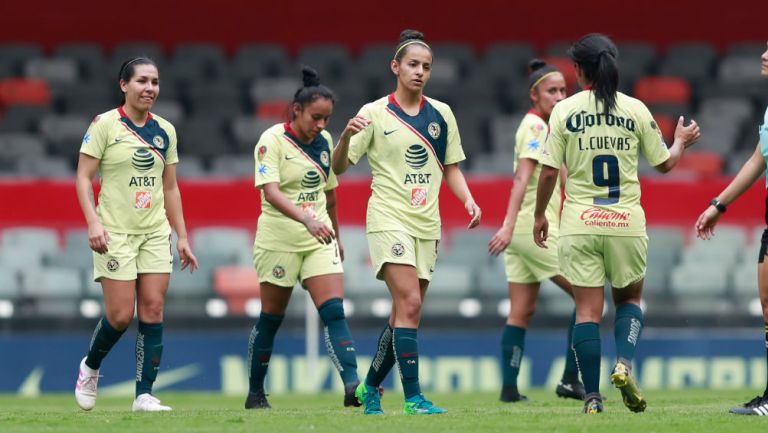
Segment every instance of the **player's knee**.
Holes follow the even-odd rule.
[[[418,296],[414,296],[403,300],[403,302],[398,303],[397,309],[397,313],[399,317],[405,318],[409,320],[419,320],[422,304],[421,298]]]
[[[152,300],[143,302],[139,307],[139,315],[141,320],[150,323],[157,323],[162,322],[163,316],[163,312],[164,304],[163,300]]]
[[[510,313],[509,318],[517,322],[528,323],[531,319],[535,313],[536,309],[536,304],[534,303],[529,305],[515,305],[510,309]]]
[[[324,323],[328,323],[333,321],[344,320],[345,316],[343,304],[343,300],[339,298],[334,298],[325,302],[318,307],[318,312],[320,316]]]
[[[129,309],[118,310],[116,311],[107,312],[107,319],[110,325],[116,330],[120,331],[124,330],[129,327],[131,322],[133,318],[134,313],[133,308]]]

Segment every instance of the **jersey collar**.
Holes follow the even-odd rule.
[[[401,111],[406,114],[407,114],[396,100],[394,92],[388,95],[388,102],[392,104],[398,108]],[[421,111],[424,106],[426,102],[426,98],[422,95],[420,104],[419,108],[419,112]]]
[[[119,106],[117,109],[119,113],[120,116],[127,119],[132,125],[133,123],[131,119],[130,119],[126,113],[123,108],[123,106]],[[152,119],[153,117],[151,112],[147,112],[147,118],[145,122],[145,123]]]

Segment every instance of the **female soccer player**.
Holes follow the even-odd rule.
[[[363,402],[365,414],[383,414],[378,388],[396,361],[405,395],[404,413],[409,414],[434,414],[447,412],[424,398],[419,387],[417,331],[424,297],[434,269],[441,229],[438,204],[438,196],[443,178],[470,215],[469,229],[480,223],[481,211],[474,201],[457,163],[465,159],[460,142],[459,132],[452,112],[446,104],[423,96],[423,90],[430,77],[433,57],[432,52],[419,31],[404,30],[390,66],[397,79],[396,92],[362,107],[358,115],[350,120],[342,133],[333,156],[333,170],[338,176],[367,153],[372,170],[372,195],[368,203],[367,228],[369,247],[377,278],[386,282],[393,300],[391,316],[379,339],[378,349],[366,379],[358,388],[357,396]]]
[[[503,384],[500,401],[513,402],[528,400],[518,392],[517,379],[523,354],[526,330],[535,310],[541,280],[550,279],[572,297],[571,284],[561,276],[556,247],[546,250],[536,247],[530,234],[533,227],[533,211],[540,167],[538,163],[542,145],[548,133],[547,121],[555,105],[566,97],[566,83],[562,74],[557,68],[535,58],[529,65],[531,72],[528,86],[529,96],[533,106],[522,120],[516,134],[514,171],[515,175],[506,216],[503,225],[489,241],[489,252],[494,256],[504,252],[509,295],[511,306],[502,336],[502,370]],[[584,388],[580,381],[574,353],[570,348],[572,331],[575,318],[574,313],[568,328],[568,343],[564,373],[556,389],[557,396],[584,400]],[[556,242],[561,200],[560,193],[555,193],[547,206],[547,218],[554,222],[550,242]],[[556,191],[560,190],[558,181]]]
[[[576,307],[576,321],[572,341],[586,393],[584,409],[585,413],[600,413],[603,408],[599,390],[600,358],[600,338],[599,327],[604,301],[603,285],[606,278],[610,281],[616,312],[614,332],[618,359],[610,379],[621,392],[625,405],[637,413],[645,409],[646,403],[631,375],[631,364],[643,324],[643,314],[640,303],[646,264],[647,242],[644,213],[640,203],[640,188],[637,173],[639,153],[643,153],[650,164],[663,173],[670,171],[678,162],[686,148],[699,138],[700,133],[695,121],[685,128],[682,116],[678,122],[673,145],[668,149],[650,112],[642,102],[618,92],[617,48],[609,38],[599,34],[588,34],[569,48],[569,54],[575,65],[578,82],[585,90],[557,103],[549,119],[550,133],[539,161],[543,164],[538,185],[533,229],[536,244],[545,249],[549,230],[546,212],[562,164],[567,168],[566,197],[562,214],[558,248],[561,273],[572,284]]]
[[[284,317],[294,285],[298,280],[310,294],[324,324],[324,334],[329,355],[345,385],[344,406],[361,406],[354,394],[358,381],[355,346],[345,318],[343,303],[343,251],[339,243],[335,192],[338,182],[331,168],[332,139],[326,128],[336,99],[331,90],[321,84],[314,69],[303,67],[303,86],[296,91],[291,107],[292,121],[276,124],[263,133],[255,149],[256,171],[256,186],[261,189],[262,212],[259,218],[254,248],[254,261],[261,286],[262,312],[249,338],[248,357],[250,366],[249,391],[245,404],[246,409],[270,408],[264,393],[264,381],[272,352],[274,337]]]
[[[753,154],[729,185],[715,198],[700,216],[696,223],[696,230],[698,238],[709,240],[714,234],[714,229],[726,207],[744,193],[766,170],[766,158],[768,158],[768,108],[765,114],[763,123],[760,127],[760,138]],[[768,249],[768,227],[763,233],[761,240],[761,246],[758,257],[758,290],[764,317],[766,347],[768,352],[768,266],[764,260]],[[768,415],[768,383],[763,395],[756,397],[743,405],[731,408],[730,413],[745,415]],[[761,73],[763,77],[768,77],[768,48],[761,56],[762,64]],[[765,218],[768,225],[768,198],[767,196]]]
[[[176,174],[178,160],[176,132],[172,124],[149,112],[160,91],[158,70],[152,59],[138,57],[122,63],[119,73],[119,86],[123,96],[121,106],[95,117],[83,139],[77,168],[76,187],[79,203],[88,225],[89,244],[94,253],[94,280],[101,283],[104,295],[105,315],[96,326],[87,355],[81,362],[75,392],[76,400],[82,409],[89,410],[95,407],[99,374],[102,361],[132,321],[136,305],[139,321],[136,345],[136,397],[132,407],[133,411],[171,411],[151,394],[162,356],[163,308],[172,269],[171,228],[178,234],[177,246],[182,270],[188,267],[193,272],[199,265],[189,246]],[[94,204],[92,182],[98,170],[101,180],[98,208]]]

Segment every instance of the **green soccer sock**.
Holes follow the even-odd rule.
[[[630,367],[634,358],[636,346],[639,341],[643,325],[643,312],[637,304],[625,303],[618,306],[616,310],[616,314],[614,331],[617,355],[618,359]]]
[[[344,384],[348,385],[358,382],[355,345],[344,313],[343,302],[340,298],[334,298],[323,303],[318,309],[319,314],[324,324],[324,334],[327,352],[333,364],[338,371]]]
[[[511,325],[506,325],[503,330],[501,342],[502,356],[502,377],[504,386],[516,386],[524,349],[526,329]]]
[[[136,396],[146,393],[151,393],[153,385],[158,373],[161,361],[163,349],[162,341],[163,323],[150,324],[139,321],[136,345],[136,361],[137,365],[136,376]]]
[[[255,392],[264,388],[264,383],[273,348],[274,340],[276,334],[283,320],[284,316],[280,315],[274,315],[262,312],[257,323],[253,328],[249,338],[248,354],[249,374],[249,392]]]
[[[601,345],[599,327],[598,323],[590,322],[585,322],[574,325],[573,344],[578,365],[585,388],[586,394],[595,393],[599,393],[601,350]]]
[[[421,394],[419,380],[417,332],[417,328],[393,328],[393,348],[396,360],[399,368],[401,381],[406,399],[416,396]]]
[[[125,331],[125,330],[118,331],[110,325],[106,317],[102,317],[95,329],[90,344],[88,353],[85,362],[88,367],[98,371],[103,360]]]
[[[567,347],[565,361],[565,365],[562,379],[564,382],[571,383],[578,381],[579,377],[578,367],[575,353],[573,349],[573,332],[575,324],[576,313],[574,309],[567,330]]]
[[[395,358],[393,348],[393,330],[388,323],[379,336],[376,353],[367,374],[365,382],[367,386],[376,387],[380,386],[395,363]]]

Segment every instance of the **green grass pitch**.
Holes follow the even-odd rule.
[[[409,431],[416,433],[449,432],[588,432],[592,433],[715,432],[722,433],[765,432],[768,417],[730,415],[726,412],[730,406],[744,402],[759,393],[755,389],[720,391],[703,390],[655,391],[647,392],[648,410],[641,414],[630,413],[623,405],[619,393],[612,388],[604,390],[609,399],[602,414],[590,416],[581,413],[581,402],[558,399],[551,390],[536,389],[526,392],[531,401],[525,403],[507,404],[498,402],[496,393],[437,394],[427,396],[450,411],[447,415],[407,416],[402,415],[402,395],[385,394],[383,402],[385,416],[363,416],[359,408],[343,408],[341,395],[278,395],[268,397],[273,408],[269,410],[247,411],[242,408],[244,398],[201,393],[158,393],[163,402],[175,408],[171,413],[134,414],[130,410],[131,398],[101,397],[92,412],[83,412],[77,408],[73,395],[47,395],[37,398],[22,398],[12,395],[0,395],[0,432],[131,432],[185,433],[204,432],[297,432],[364,433]]]

